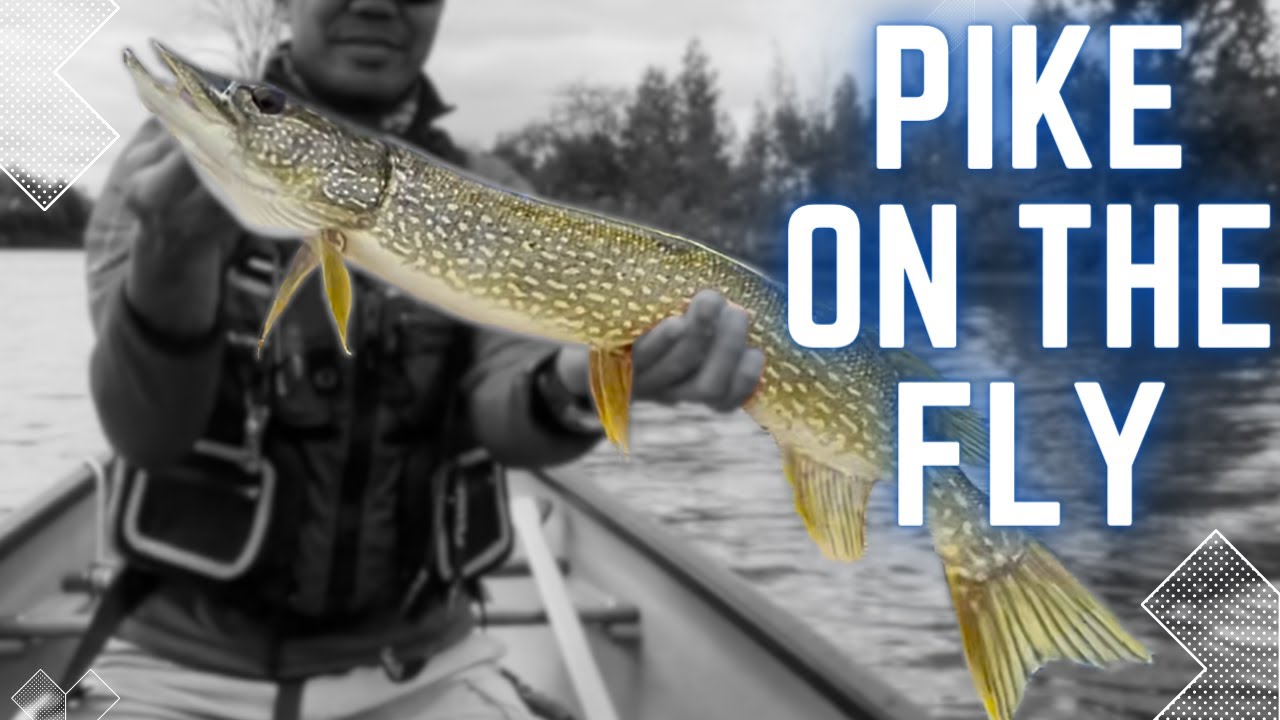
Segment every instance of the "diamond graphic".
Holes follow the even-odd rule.
[[[925,22],[938,28],[947,36],[949,45],[952,52],[964,44],[968,25],[977,24],[977,15],[976,0],[944,0],[926,17]]]
[[[47,210],[119,136],[110,125],[61,78],[59,69],[119,9],[113,0],[7,0],[0,4],[0,166],[42,210]]]
[[[1141,605],[1199,663],[1203,670],[1156,717],[1172,720],[1211,718],[1226,720],[1275,720],[1280,714],[1280,592],[1216,529]]]
[[[89,670],[73,687],[65,691],[42,670],[38,670],[12,697],[13,701],[30,720],[65,720],[67,715],[68,695],[83,683],[100,685],[103,690],[116,698],[99,717],[99,720],[121,699],[93,670]]]
[[[950,50],[953,54],[967,43],[968,26],[987,24],[986,15],[991,13],[986,7],[981,17],[979,13],[977,0],[942,0],[930,13],[923,22],[938,28],[947,37]],[[1010,12],[1022,25],[1030,22],[1007,0],[1001,0],[1004,10]],[[998,32],[994,50],[997,55],[1003,55],[1012,45],[1008,38],[1000,39]]]

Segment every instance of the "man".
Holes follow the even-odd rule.
[[[456,459],[477,446],[508,467],[547,465],[575,459],[601,437],[588,392],[586,348],[562,347],[465,325],[358,274],[350,358],[340,350],[315,284],[301,292],[278,324],[261,362],[252,351],[289,247],[245,233],[198,181],[174,141],[152,121],[125,149],[94,212],[86,237],[92,316],[98,337],[91,361],[91,386],[104,431],[123,460],[115,534],[130,565],[131,593],[113,590],[109,611],[121,615],[114,638],[91,665],[121,699],[112,714],[134,718],[376,717],[381,718],[528,718],[529,712],[498,667],[502,649],[476,627],[468,589],[504,552],[505,490],[480,463],[465,471]],[[492,159],[461,152],[433,122],[448,110],[420,71],[429,55],[443,11],[443,0],[285,0],[291,38],[271,61],[267,79],[356,122],[380,128],[456,164],[520,188],[521,182]],[[663,321],[635,343],[636,398],[695,402],[726,411],[742,405],[758,382],[765,358],[746,344],[747,317],[713,293],[701,293],[682,316]],[[114,697],[91,689],[79,711],[96,719]],[[465,533],[455,511],[466,506]]]

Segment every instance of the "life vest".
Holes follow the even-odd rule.
[[[130,562],[161,572],[222,587],[208,588],[269,611],[330,620],[400,607],[409,595],[470,581],[505,558],[511,544],[502,471],[455,431],[462,423],[456,389],[467,362],[469,327],[357,274],[355,309],[350,328],[352,357],[338,347],[316,283],[303,289],[279,322],[261,362],[255,357],[256,333],[273,294],[270,268],[282,266],[270,256],[280,246],[248,237],[226,273],[221,317],[228,340],[215,408],[205,435],[185,460],[168,468],[123,468],[114,516],[118,548]],[[257,409],[266,409],[259,442],[252,439],[252,419]]]
[[[354,304],[349,329],[351,357],[341,350],[316,278],[308,280],[276,325],[259,361],[256,355],[257,338],[293,244],[245,235],[225,271],[219,319],[227,340],[215,406],[206,433],[187,458],[168,468],[131,468],[121,463],[113,514],[117,546],[130,565],[187,582],[196,582],[234,602],[297,618],[332,622],[392,611],[411,612],[427,595],[465,586],[507,557],[512,544],[502,469],[485,458],[459,430],[464,424],[457,386],[468,361],[471,328],[362,273],[353,273]],[[405,139],[465,168],[469,159],[441,131],[430,126],[430,109]],[[440,105],[429,85],[423,86],[424,102]]]

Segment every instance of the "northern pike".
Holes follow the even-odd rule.
[[[897,382],[912,376],[936,377],[925,363],[903,350],[881,349],[867,330],[845,350],[811,350],[794,344],[786,327],[786,290],[742,262],[686,238],[503,189],[389,138],[335,119],[266,83],[229,81],[200,69],[157,44],[157,52],[175,78],[169,83],[150,75],[130,51],[124,57],[142,101],[178,140],[204,181],[243,225],[276,237],[305,239],[285,273],[263,329],[263,340],[304,279],[317,267],[344,348],[352,295],[347,262],[463,320],[590,347],[590,386],[607,436],[626,453],[633,341],[666,317],[682,313],[697,292],[711,288],[747,311],[751,320],[749,342],[767,355],[762,379],[743,409],[777,441],[798,514],[821,551],[833,560],[854,561],[864,553],[867,498],[874,483],[894,469]],[[968,666],[990,718],[1010,720],[1033,673],[1051,660],[1064,659],[1100,666],[1123,660],[1150,661],[1148,650],[1039,543],[1021,531],[990,528],[986,498],[958,468],[932,472],[927,492],[927,522],[953,598]],[[965,458],[982,463],[988,448],[985,427],[964,409],[939,412],[939,433],[961,440]]]

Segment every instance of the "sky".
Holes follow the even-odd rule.
[[[576,82],[632,87],[646,67],[655,64],[674,69],[689,39],[700,38],[719,73],[724,108],[740,129],[746,125],[757,99],[765,95],[779,59],[787,66],[804,98],[824,94],[844,72],[852,72],[864,88],[870,88],[874,26],[879,22],[918,21],[945,16],[977,16],[984,21],[1007,22],[1028,6],[1029,0],[947,0],[939,10],[939,0],[500,0],[450,0],[437,44],[426,68],[447,101],[459,108],[442,123],[465,145],[488,145],[501,131],[512,130],[545,114],[559,89]],[[122,136],[81,178],[77,185],[95,195],[123,146],[146,116],[120,59],[123,47],[132,47],[153,69],[158,63],[146,42],[153,37],[214,68],[229,61],[224,42],[198,15],[202,0],[116,0],[121,9],[62,67],[62,77]]]

